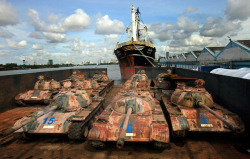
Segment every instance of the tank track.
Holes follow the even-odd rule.
[[[83,134],[82,130],[83,126],[83,123],[81,122],[73,122],[70,127],[69,129],[68,136],[70,139],[75,140],[83,140],[85,139],[82,134]]]
[[[160,150],[167,149],[165,148],[170,148],[170,144],[156,141],[154,143],[154,148]]]
[[[101,141],[91,140],[93,141],[89,141],[91,146],[97,149],[104,149],[106,146],[107,145],[103,142]]]

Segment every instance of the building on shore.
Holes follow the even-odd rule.
[[[234,68],[250,67],[250,40],[244,40],[232,41],[230,38],[230,42],[224,47],[204,47],[203,50],[199,51],[190,51],[186,53],[182,53],[173,55],[169,54],[169,57],[166,57],[166,61],[162,60],[160,61],[160,65],[164,66],[168,66],[180,68],[191,69],[197,69],[197,67],[210,65],[208,66],[215,66],[226,68],[231,68],[236,69]]]

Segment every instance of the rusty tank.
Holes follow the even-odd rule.
[[[148,91],[129,90],[131,91],[121,92],[117,95],[116,95],[112,101],[100,115],[96,117],[96,121],[93,123],[93,127],[89,133],[88,139],[90,143],[93,147],[101,148],[105,148],[105,142],[109,142],[111,141],[116,142],[116,146],[120,149],[124,146],[125,142],[154,142],[154,146],[157,148],[165,148],[169,143],[169,132],[168,125],[166,121],[158,100],[154,99]]]
[[[77,74],[75,70],[73,73],[68,79],[64,80],[61,81],[61,90],[79,89],[83,89],[88,91],[88,93],[92,96],[104,96],[104,91],[105,87],[101,86],[100,85],[96,80],[90,79],[85,79],[83,74]]]
[[[237,114],[231,112],[218,104],[214,103],[213,99],[211,95],[204,87],[205,82],[201,79],[199,79],[194,82],[195,86],[194,87],[186,86],[185,82],[177,82],[177,87],[173,93],[170,98],[167,96],[162,97],[163,105],[163,109],[165,106],[167,113],[167,118],[169,118],[171,122],[172,128],[172,134],[175,136],[181,137],[185,136],[185,131],[192,132],[228,132],[243,133],[245,129],[243,122]]]
[[[180,81],[184,82],[185,81],[189,81],[196,80],[196,78],[188,78],[182,77],[177,74],[173,74],[171,69],[169,69],[165,72],[167,73],[162,73],[158,74],[156,78],[152,80],[151,86],[154,88],[154,96],[159,100],[161,100],[161,97],[164,96],[170,96],[174,91],[176,87],[177,87],[176,82],[180,82]]]
[[[86,139],[90,128],[96,115],[100,114],[103,109],[104,98],[98,97],[91,98],[86,90],[72,90],[68,91],[62,91],[54,97],[55,100],[47,107],[37,112],[33,113],[18,120],[16,122],[12,128],[8,129],[1,133],[4,136],[10,135],[12,132],[16,138],[28,138],[37,135],[48,134],[53,135],[67,135],[71,139]]]
[[[30,90],[26,92],[22,93],[20,93],[16,96],[15,97],[15,102],[20,105],[35,104],[49,104],[53,97],[53,96],[59,92],[60,84],[60,83],[48,77],[45,78],[45,77],[41,75],[38,77],[38,81],[35,83],[34,90]]]
[[[96,74],[92,77],[92,81],[93,80],[97,81],[101,88],[102,86],[104,89],[102,90],[103,94],[102,96],[105,96],[106,94],[107,93],[113,88],[114,84],[114,80],[109,79],[107,75],[106,71],[102,71],[102,73],[101,74],[97,73],[94,73]]]
[[[141,70],[135,74],[131,76],[130,80],[128,80],[124,83],[123,90],[137,89],[138,90],[148,90],[149,92],[150,88],[150,85],[151,81],[147,76],[145,73],[145,70]]]

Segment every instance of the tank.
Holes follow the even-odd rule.
[[[93,123],[93,127],[89,133],[88,139],[90,143],[93,147],[101,148],[105,148],[105,142],[109,142],[111,141],[116,142],[116,146],[120,149],[124,146],[125,142],[154,142],[155,148],[164,148],[168,146],[169,142],[169,129],[158,100],[154,99],[148,91],[131,90],[125,93],[121,92],[117,95],[116,95],[112,101],[100,115],[96,117],[96,121]]]
[[[103,96],[107,95],[105,94],[107,93],[113,88],[114,84],[114,80],[109,79],[106,73],[106,71],[102,71],[102,72],[100,75],[99,73],[95,73],[95,75],[91,78],[96,81],[97,81],[101,88],[102,87],[104,88],[103,92]]]
[[[161,100],[161,97],[164,96],[170,96],[174,91],[176,87],[176,82],[179,81],[191,81],[197,79],[195,78],[190,78],[180,77],[180,76],[176,74],[172,74],[171,68],[166,71],[166,73],[162,73],[158,74],[156,78],[152,80],[151,86],[154,88],[154,96],[159,100]]]
[[[25,105],[25,106],[29,104],[49,104],[53,97],[53,96],[59,92],[60,84],[60,83],[48,77],[44,78],[45,77],[41,75],[38,77],[38,81],[35,84],[34,89],[23,93],[19,93],[16,97],[15,95],[15,102],[20,105]]]
[[[145,70],[142,70],[140,71],[135,74],[131,76],[130,80],[128,80],[124,83],[123,90],[137,89],[138,90],[148,90],[149,92],[150,88],[150,85],[151,81],[147,76],[145,73]]]
[[[231,112],[218,104],[214,103],[213,99],[211,95],[204,87],[205,82],[201,79],[199,79],[194,82],[195,87],[190,87],[186,86],[185,82],[178,82],[177,87],[173,93],[170,98],[167,96],[162,97],[163,104],[167,111],[168,116],[166,117],[170,119],[172,127],[172,132],[174,136],[178,136],[184,137],[186,131],[195,132],[226,132],[243,133],[245,129],[244,123],[237,114]]]
[[[83,89],[87,90],[90,95],[93,96],[103,96],[104,94],[104,90],[105,88],[100,86],[98,82],[96,80],[90,79],[79,78],[79,76],[73,72],[73,75],[69,77],[70,78],[62,81],[61,82],[62,87],[61,90],[79,89]]]
[[[86,139],[90,128],[96,115],[100,114],[103,109],[103,104],[104,98],[98,97],[91,98],[86,90],[71,90],[69,91],[62,91],[54,97],[55,99],[49,106],[37,112],[31,114],[20,119],[16,122],[12,128],[5,130],[2,134],[6,136],[14,132],[14,136],[18,138],[32,137],[32,136],[40,134],[61,135],[67,135],[71,139]]]
[[[79,70],[75,70],[71,73],[73,74],[68,78],[71,79],[73,81],[82,80],[86,79],[85,78],[84,74],[80,71]]]

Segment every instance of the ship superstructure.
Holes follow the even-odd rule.
[[[135,13],[135,9],[133,5],[132,4],[131,11],[131,27],[126,29],[126,31],[128,34],[128,40],[127,42],[119,43],[117,42],[116,50],[115,48],[114,52],[119,62],[120,67],[121,75],[123,79],[129,79],[134,73],[135,75],[135,68],[155,67],[155,55],[156,49],[153,45],[153,42],[148,43],[147,40],[148,35],[147,32],[147,27],[140,19],[140,15],[139,8],[138,8]]]

